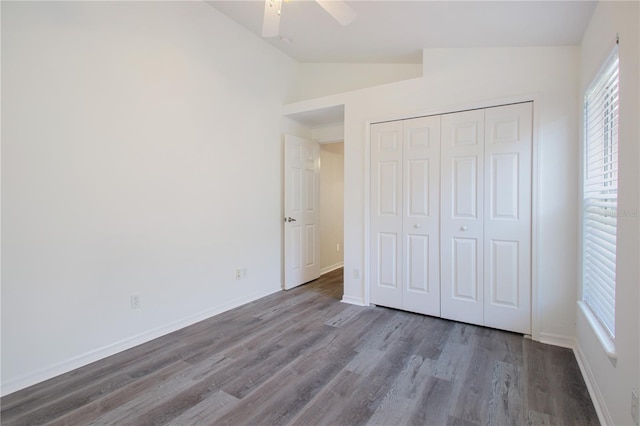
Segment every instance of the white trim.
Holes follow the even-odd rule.
[[[541,96],[538,91],[527,94],[483,100],[474,102],[443,105],[425,109],[421,109],[413,112],[387,114],[375,117],[367,121],[367,124],[392,121],[396,121],[430,116],[447,114],[461,112],[470,110],[491,108],[501,106],[519,103],[530,102],[534,102],[534,104],[540,100]]]
[[[356,297],[343,295],[343,297],[341,301],[343,303],[355,305],[360,306],[367,306],[362,298],[358,298]]]
[[[574,349],[576,345],[576,340],[574,337],[548,333],[541,332],[539,338],[540,336],[539,342],[541,343],[572,349]]]
[[[370,130],[372,122],[366,120],[364,131],[365,138],[364,149],[364,180],[363,185],[364,189],[363,202],[364,225],[363,246],[363,267],[362,280],[364,304],[368,305],[371,303],[370,296],[371,292],[370,283],[370,261],[371,257],[370,240],[370,227],[371,205],[370,207],[371,198],[370,194],[371,188],[371,154],[370,141],[371,135]]]
[[[582,301],[578,301],[579,310],[581,311],[597,338],[607,356],[612,360],[617,359],[617,354],[614,342],[589,307]]]
[[[134,347],[214,316],[271,294],[282,291],[279,285],[265,291],[247,297],[243,297],[232,301],[206,310],[162,326],[150,330],[74,357],[37,370],[2,383],[0,392],[1,397],[17,391],[52,378]]]
[[[543,106],[542,95],[539,94],[530,96],[533,101],[532,115],[532,143],[531,195],[531,290],[530,296],[531,304],[531,335],[532,339],[538,341],[541,337],[540,327],[539,294],[539,260],[538,251],[540,236],[540,227],[538,227],[540,202],[540,183],[541,175],[540,171],[539,138],[539,118],[542,114]]]
[[[596,412],[601,425],[614,425],[614,424],[611,414],[608,409],[606,402],[597,384],[596,380],[584,354],[578,342],[573,350],[574,354],[583,377]]]
[[[327,273],[331,272],[340,268],[344,267],[344,262],[340,262],[336,263],[320,269],[320,275],[323,275]]]

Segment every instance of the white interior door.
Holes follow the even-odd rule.
[[[403,281],[404,285],[402,307],[409,311],[440,317],[440,274],[439,241],[440,237],[439,226],[440,194],[440,115],[407,120],[403,121],[403,205],[403,237],[404,241],[403,260]]]
[[[370,254],[371,264],[370,292],[371,303],[394,308],[402,309],[402,296],[403,232],[402,171],[403,160],[402,153],[402,121],[371,124],[371,224]]]
[[[441,204],[441,317],[476,324],[483,325],[483,269],[484,163],[484,109],[463,112],[443,115],[441,121],[442,130],[441,145],[441,179],[442,183]]]
[[[320,274],[319,251],[319,186],[320,148],[318,143],[289,135],[285,135],[284,183],[284,251],[284,285],[286,290],[318,278]]]
[[[503,329],[527,334],[531,333],[530,319],[531,233],[531,156],[532,130],[532,103],[525,103],[485,109],[485,186],[486,190],[484,244],[485,259],[484,268],[485,298],[485,326]]]

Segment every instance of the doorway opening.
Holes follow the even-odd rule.
[[[325,274],[343,267],[344,263],[343,245],[344,239],[344,142],[333,142],[320,145],[320,238],[320,275]]]
[[[344,178],[345,172],[344,151],[344,105],[338,105],[333,107],[288,114],[287,118],[297,122],[292,135],[285,136],[284,186],[283,263],[283,289],[289,289],[321,277],[328,278],[338,286],[340,294],[344,294],[343,268],[344,264]],[[305,274],[299,274],[303,269]]]
[[[344,173],[344,141],[320,144],[320,228],[320,273],[322,278],[331,288],[333,294],[340,294],[341,298],[344,292]]]

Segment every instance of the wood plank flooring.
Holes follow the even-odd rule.
[[[426,425],[589,425],[599,423],[572,351],[537,343],[515,334],[379,307],[360,307],[339,303],[342,293],[342,269],[296,289],[271,295],[134,348],[0,399],[2,425],[198,425],[202,424],[231,425]]]

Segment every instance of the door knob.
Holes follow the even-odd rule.
[[[419,228],[422,226],[419,224],[414,224],[414,228],[418,229]]]
[[[284,220],[286,222],[295,222],[296,220],[296,219],[289,217],[285,217]]]
[[[467,226],[463,226],[459,229],[462,231],[466,231],[467,230]]]

